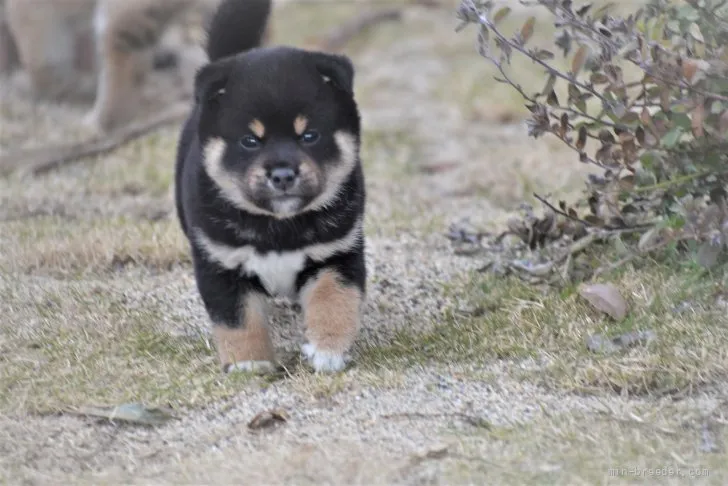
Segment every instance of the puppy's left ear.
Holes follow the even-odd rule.
[[[316,68],[323,78],[337,88],[349,94],[353,94],[354,69],[353,64],[347,56],[334,54],[320,53],[314,53],[314,63]]]

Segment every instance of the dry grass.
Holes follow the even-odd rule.
[[[110,219],[82,220],[71,223],[65,218],[44,217],[30,220],[10,222],[3,225],[6,236],[1,240],[5,250],[0,258],[0,271],[9,273],[40,274],[69,278],[77,278],[87,273],[101,273],[119,270],[127,266],[141,266],[163,270],[171,269],[182,263],[189,263],[188,246],[175,220],[169,219],[157,222],[141,221],[122,217]]]
[[[600,484],[724,484],[728,478],[720,454],[705,454],[703,449],[712,441],[723,442],[728,439],[725,427],[720,424],[728,410],[727,403],[714,403],[703,412],[690,412],[676,404],[644,405],[632,411],[614,410],[606,406],[565,415],[551,416],[545,421],[460,436],[453,441],[452,453],[443,475],[447,483],[460,484],[477,482],[487,476],[489,484],[517,484],[526,485],[559,484],[587,485]]]
[[[7,321],[22,324],[3,329],[3,338],[0,344],[0,413],[18,415],[35,412],[51,412],[70,407],[97,404],[116,404],[132,401],[176,407],[199,405],[234,393],[239,382],[235,380],[221,380],[214,354],[205,339],[199,336],[172,336],[164,325],[170,318],[153,298],[136,301],[123,290],[110,288],[104,284],[92,285],[86,282],[52,289],[40,282],[24,279],[24,290],[15,292],[8,282],[3,282],[3,316]]]

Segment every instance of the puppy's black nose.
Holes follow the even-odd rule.
[[[298,171],[290,167],[279,167],[270,171],[268,176],[271,183],[274,188],[281,191],[285,191],[291,188],[295,185],[298,175]]]

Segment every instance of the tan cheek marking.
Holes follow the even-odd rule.
[[[265,134],[265,127],[263,123],[259,120],[258,119],[254,119],[254,120],[250,122],[249,126],[248,126],[253,133],[259,138],[263,138]]]
[[[248,361],[268,361],[273,362],[275,358],[272,343],[267,329],[264,297],[257,294],[246,295],[243,311],[244,318],[240,328],[230,328],[223,325],[214,325],[213,334],[219,356],[220,363],[224,369],[233,364]]]
[[[344,286],[339,282],[337,273],[331,270],[324,270],[305,291],[302,300],[307,338],[319,350],[340,354],[344,354],[353,343],[359,330],[360,314],[360,307],[362,300],[361,292],[355,287]]]
[[[342,131],[334,133],[335,140],[341,154],[338,160],[334,161],[326,171],[324,181],[324,190],[307,206],[306,210],[316,210],[327,205],[339,192],[343,183],[357,164],[357,150],[356,141],[353,135]]]
[[[299,136],[303,134],[306,129],[308,124],[308,120],[305,116],[301,115],[299,115],[294,121],[294,127],[295,133]]]
[[[321,172],[317,165],[312,161],[308,159],[304,159],[301,163],[299,170],[301,179],[317,189],[320,187],[321,181]]]
[[[246,179],[247,185],[250,189],[254,188],[267,178],[266,171],[259,163],[257,163],[248,170]]]

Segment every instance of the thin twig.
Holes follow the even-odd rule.
[[[561,215],[569,219],[580,223],[586,226],[594,227],[595,225],[579,218],[571,215],[559,209],[554,206],[543,197],[533,192],[533,196],[538,200],[545,205],[550,209],[556,213]]]
[[[352,19],[325,35],[323,39],[317,42],[318,47],[326,51],[333,52],[339,51],[355,37],[359,35],[364,31],[374,25],[388,21],[397,21],[401,20],[402,8],[388,8],[362,14]]]
[[[162,127],[182,120],[189,113],[190,107],[189,102],[179,102],[151,119],[130,124],[119,129],[106,136],[68,145],[45,147],[6,154],[0,157],[0,173],[9,173],[16,170],[34,175],[40,175],[61,166],[81,159],[108,153],[122,145]]]
[[[489,19],[478,12],[478,19],[480,23],[488,27],[500,40],[527,57],[545,69],[551,74],[563,79],[587,92],[591,94],[603,102],[609,101],[592,87],[577,81],[574,76],[567,76],[551,66],[547,63],[528,52],[529,51],[518,44],[513,42],[502,34]]]
[[[503,68],[501,63],[488,56],[484,56],[495,65],[508,84],[514,88],[525,100],[533,104],[540,104],[535,100],[526,94],[525,91],[508,76]],[[585,161],[603,169],[608,169],[605,166],[587,155],[584,151],[580,150],[559,134],[550,129],[547,131],[554,135],[570,148],[579,154]],[[610,122],[605,122],[599,119],[572,109],[567,107],[559,106],[555,108],[571,112],[572,113],[586,118],[596,122],[604,124],[608,126],[616,127],[617,125]]]
[[[476,427],[485,428],[491,428],[490,422],[485,418],[474,416],[459,412],[447,413],[433,413],[411,412],[404,412],[402,413],[395,413],[382,415],[379,417],[386,419],[410,419],[412,418],[427,419],[458,418]]]
[[[525,99],[531,103],[538,103],[538,101],[525,93],[521,86],[513,81],[506,73],[502,66],[502,63],[488,56],[486,56],[498,69],[503,78]],[[557,106],[553,106],[552,108],[568,112],[573,114],[610,127],[618,127],[618,125],[612,122],[605,121],[569,107],[559,105]]]

